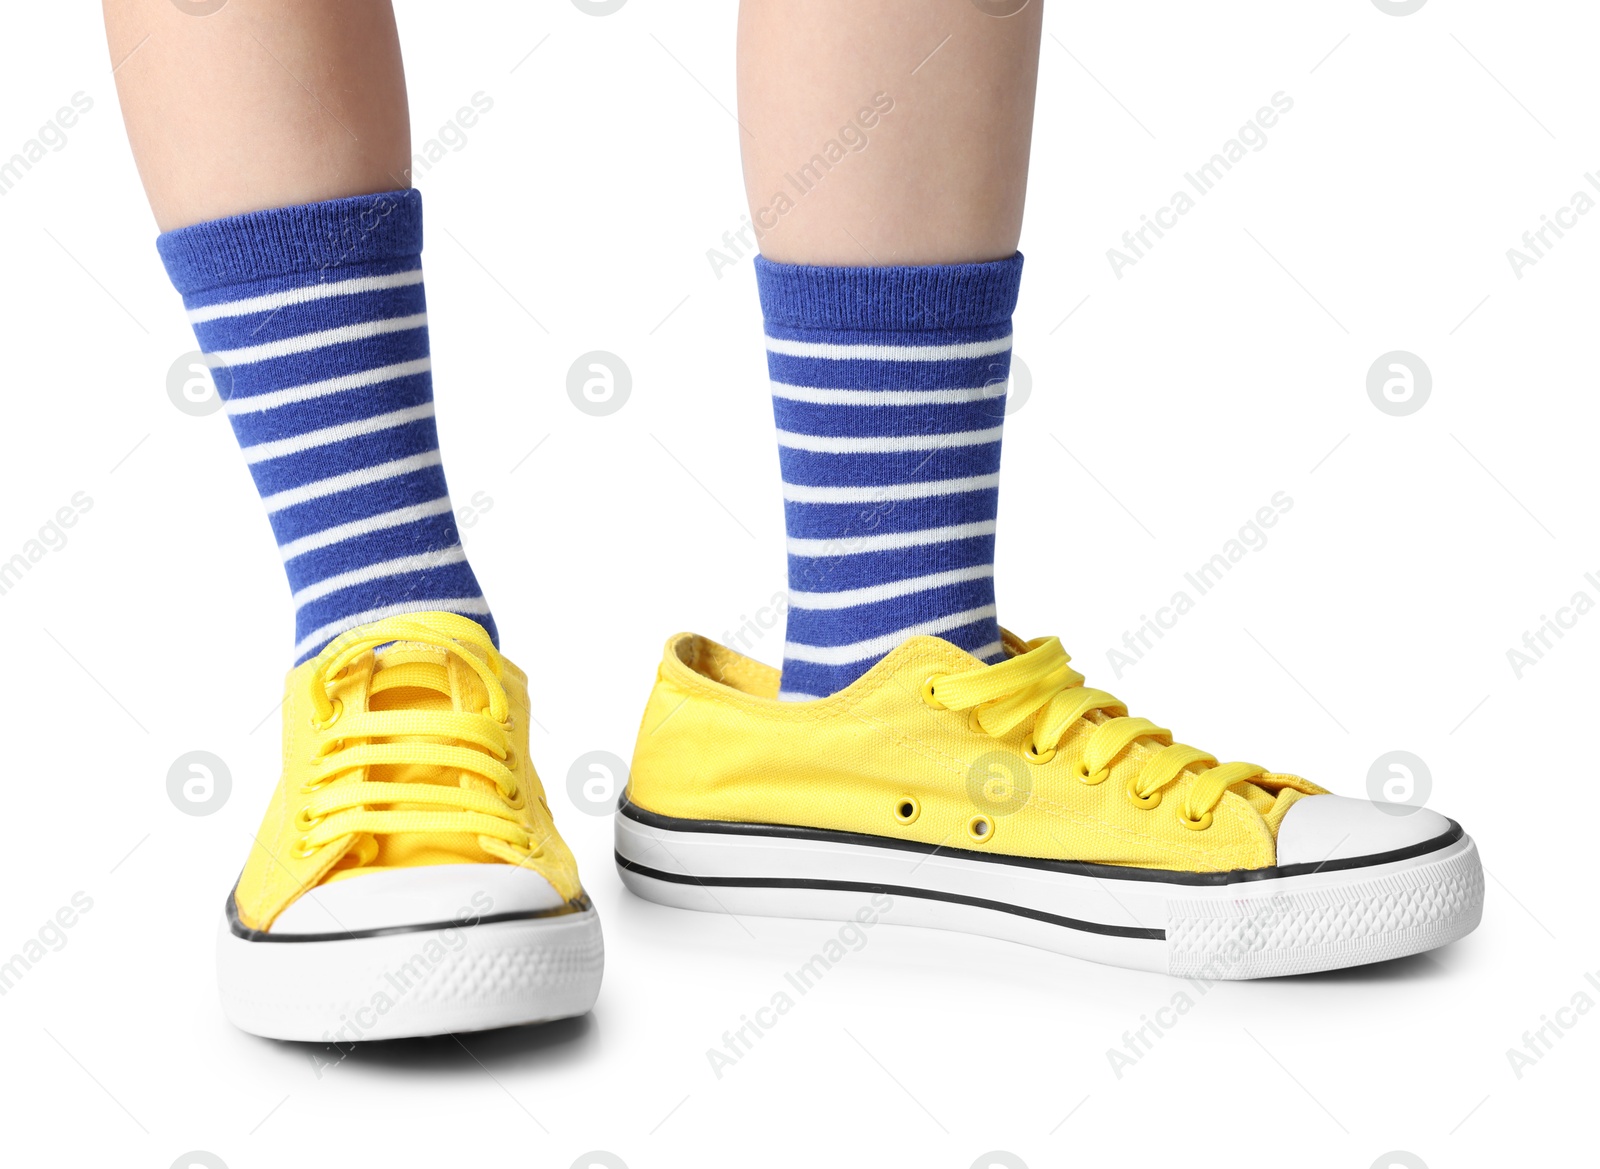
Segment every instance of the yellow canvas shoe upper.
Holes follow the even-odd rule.
[[[630,776],[629,799],[641,809],[678,818],[804,826],[1011,855],[1192,871],[1225,871],[1273,866],[1276,828],[1294,801],[1325,790],[1303,779],[1242,763],[1220,764],[1206,752],[1173,741],[1170,731],[1129,713],[1113,695],[1086,686],[1055,637],[1022,642],[1006,632],[1007,661],[991,666],[938,637],[911,637],[843,691],[825,699],[795,703],[776,700],[780,672],[691,633],[670,638],[642,723]]]
[[[263,931],[307,889],[371,872],[445,864],[504,863],[537,871],[568,902],[583,897],[574,859],[554,827],[541,784],[528,758],[529,709],[525,675],[494,648],[484,628],[469,619],[448,613],[427,612],[386,619],[347,632],[288,675],[283,713],[283,772],[234,893],[240,923]]]

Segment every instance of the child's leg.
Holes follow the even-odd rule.
[[[409,135],[403,69],[389,0],[234,2],[208,18],[187,15],[165,0],[106,0],[108,32],[130,138],[162,235],[157,245],[210,361],[284,559],[296,612],[295,658],[302,661],[346,629],[399,613],[442,609],[473,617],[494,633],[490,612],[458,539],[436,434],[421,263],[421,196],[408,188]]]
[[[752,216],[763,233],[756,268],[766,325],[789,539],[790,605],[782,674],[691,634],[669,642],[643,719],[615,838],[624,884],[656,902],[718,912],[928,925],[1000,937],[1137,969],[1228,979],[1276,976],[1378,961],[1435,948],[1471,932],[1481,918],[1484,878],[1473,841],[1432,809],[1378,807],[1248,763],[1221,763],[1087,683],[1055,637],[1003,642],[995,621],[993,554],[1001,431],[1041,0],[1002,20],[978,10],[1014,8],[1022,0],[742,0],[740,100]],[[1073,518],[1059,508],[1040,515],[1026,537],[1057,576]]]
[[[840,690],[913,633],[937,634],[990,662],[1002,658],[993,581],[1000,445],[1020,258],[1016,253],[1025,186],[1039,41],[1041,0],[1006,19],[987,16],[968,0],[815,1],[744,0],[740,29],[740,103],[747,189],[764,256],[756,262],[767,329],[788,531],[790,597],[782,689],[785,698],[816,697]]]
[[[389,0],[234,0],[209,17],[189,16],[167,0],[103,0],[105,18],[125,125],[158,226],[164,231],[239,213],[409,187],[409,119],[400,47]]]
[[[1043,0],[1033,0],[1009,19],[987,16],[970,0],[805,0],[742,0],[739,30],[739,102],[746,186],[753,213],[771,207],[775,193],[787,193],[797,205],[764,232],[761,251],[772,262],[818,265],[927,265],[1009,259],[1019,241],[1030,148]],[[862,133],[868,144],[839,163],[805,196],[789,181],[879,97],[893,108]]]
[[[407,181],[409,146],[403,72],[389,0],[233,0],[212,17],[188,17],[166,0],[107,0],[107,22],[126,120],[162,235],[156,243],[207,355],[271,522],[294,596],[297,663],[285,686],[283,774],[228,903],[217,952],[222,1005],[241,1029],[281,1039],[324,1040],[360,1019],[354,1039],[440,1034],[580,1015],[596,1001],[604,962],[599,925],[528,757],[528,698],[522,676],[493,647],[494,625],[458,538],[437,444],[421,265],[422,205]],[[428,995],[402,994],[393,1009],[368,1018],[395,971],[420,953],[448,954]]]

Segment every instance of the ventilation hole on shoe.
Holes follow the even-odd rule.
[[[976,842],[985,842],[992,836],[993,828],[991,821],[984,815],[973,816],[969,822],[968,827],[969,836]]]
[[[920,805],[914,797],[904,796],[896,803],[894,815],[897,821],[904,825],[910,825],[917,819],[920,813]]]

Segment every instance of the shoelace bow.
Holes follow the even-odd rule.
[[[1150,809],[1160,803],[1162,791],[1188,769],[1199,778],[1186,790],[1179,816],[1186,826],[1200,831],[1210,826],[1214,809],[1230,786],[1266,774],[1265,768],[1242,762],[1219,764],[1210,753],[1172,740],[1171,732],[1144,718],[1129,717],[1125,705],[1105,691],[1084,686],[1085,677],[1069,666],[1070,658],[1056,637],[1026,642],[1026,651],[1002,663],[953,674],[933,675],[922,686],[923,699],[936,708],[969,711],[969,723],[974,729],[995,737],[1005,736],[1033,715],[1034,721],[1024,748],[1024,758],[1037,766],[1049,762],[1066,733],[1082,718],[1097,712],[1110,716],[1091,730],[1076,776],[1091,786],[1105,781],[1118,757],[1139,739],[1151,739],[1162,745],[1129,780],[1126,793],[1137,805]]]
[[[508,696],[499,679],[502,659],[482,627],[467,619],[442,613],[385,619],[341,635],[320,653],[307,683],[318,735],[315,748],[320,763],[304,782],[304,790],[315,793],[296,823],[302,834],[295,851],[303,857],[340,838],[360,836],[363,852],[377,853],[375,836],[403,833],[474,834],[483,850],[512,864],[539,854],[539,845],[517,818],[525,802],[512,769],[511,714]],[[410,643],[445,650],[477,673],[489,702],[479,713],[413,709],[345,711],[341,700],[329,692],[361,655],[388,643]],[[423,660],[381,666],[373,675],[372,696],[401,686],[449,692],[443,665]],[[460,774],[458,784],[377,780],[353,778],[356,771],[387,766],[434,768]],[[407,810],[374,808],[373,805],[423,805]]]

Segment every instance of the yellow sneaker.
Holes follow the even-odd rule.
[[[671,638],[642,721],[627,794],[615,818],[616,858],[625,885],[647,899],[702,910],[935,926],[1004,938],[1115,965],[1211,979],[1244,979],[1358,965],[1436,948],[1469,933],[1480,920],[1484,884],[1477,849],[1458,824],[1433,812],[1334,796],[1306,780],[1241,763],[1220,764],[1083,681],[1054,637],[1023,643],[1006,633],[1007,661],[989,666],[941,638],[912,637],[841,693],[812,702],[777,702],[779,672],[693,634]]]
[[[482,626],[456,614],[425,612],[378,621],[347,632],[288,675],[284,715],[284,771],[244,868],[227,901],[217,949],[220,994],[228,1018],[245,1031],[274,1038],[344,1042],[482,1029],[584,1014],[597,998],[604,960],[599,920],[580,884],[574,859],[553,825],[540,782],[527,756],[529,718],[525,675],[496,651]]]

